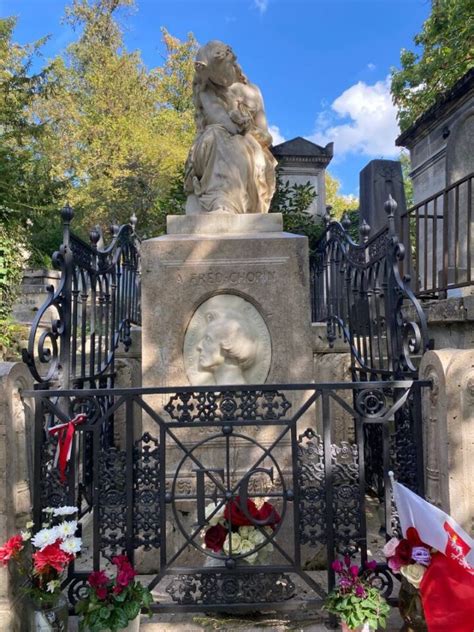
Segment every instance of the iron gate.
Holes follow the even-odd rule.
[[[91,571],[106,567],[113,555],[124,552],[148,578],[149,587],[156,590],[155,610],[236,611],[262,608],[294,608],[303,603],[318,606],[335,583],[331,563],[338,555],[347,555],[364,564],[369,554],[364,453],[365,427],[377,425],[381,430],[386,501],[384,507],[387,532],[392,533],[394,518],[388,492],[388,471],[411,474],[416,481],[422,481],[421,417],[417,416],[401,432],[394,419],[409,397],[419,405],[421,389],[427,382],[406,380],[362,383],[239,386],[211,389],[207,387],[34,391],[27,394],[37,399],[35,427],[34,522],[40,524],[43,507],[84,503],[85,509],[80,521],[85,553],[72,564],[64,585],[72,605],[77,601]],[[205,547],[203,535],[213,523],[213,518],[235,507],[251,518],[250,526],[260,534],[250,549],[241,550],[229,522],[225,523],[227,547],[222,554]],[[62,484],[54,464],[55,440],[46,430],[80,412],[87,413],[87,422],[77,427],[66,483]],[[394,581],[379,551],[370,551],[380,561],[373,577],[388,598],[397,596]],[[84,466],[83,451],[91,445],[92,498],[90,504],[81,499],[80,485]],[[114,446],[104,446],[100,438],[103,427],[113,418]],[[265,519],[252,514],[251,506],[259,507],[264,501],[272,508]],[[417,446],[408,460],[399,445]],[[111,404],[105,408],[100,401],[105,397]]]

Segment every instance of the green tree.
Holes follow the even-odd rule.
[[[162,222],[159,200],[166,198],[180,173],[194,135],[194,123],[191,108],[191,70],[198,45],[191,34],[183,44],[163,29],[163,38],[167,55],[162,67],[148,70],[143,63],[139,52],[127,52],[119,22],[120,16],[134,5],[134,0],[74,0],[67,9],[65,19],[78,33],[78,40],[68,47],[65,57],[55,58],[52,69],[57,87],[52,99],[37,100],[35,112],[41,121],[48,123],[49,133],[43,144],[43,151],[55,165],[57,175],[66,185],[64,196],[76,210],[75,226],[82,226],[84,230],[97,222],[105,226],[112,220],[125,223],[132,213],[136,213],[141,231],[152,235]]]
[[[421,50],[417,52],[401,49],[401,69],[392,71],[391,89],[393,100],[398,109],[398,118],[402,131],[406,129],[434,103],[445,92],[474,65],[474,14],[472,0],[432,0],[432,12],[423,25],[421,32],[414,37],[414,42]]]
[[[20,284],[23,266],[31,253],[28,244],[32,226],[51,211],[58,192],[57,184],[51,177],[50,162],[37,150],[46,128],[30,116],[30,109],[35,99],[40,97],[45,98],[51,87],[48,67],[39,73],[32,73],[32,62],[44,40],[23,47],[13,41],[13,34],[16,22],[14,18],[0,19],[0,344],[8,347],[11,342],[12,327],[9,321],[10,312]]]

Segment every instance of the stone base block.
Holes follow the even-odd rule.
[[[220,303],[228,301],[231,314],[236,314],[244,329],[248,325],[261,344],[261,357],[253,360],[253,368],[265,355],[269,370],[264,378],[253,382],[282,383],[307,383],[313,380],[308,275],[309,277],[307,238],[280,232],[266,232],[245,235],[227,234],[213,236],[172,234],[145,241],[142,245],[143,386],[186,386],[192,383],[216,385],[215,374],[199,375],[199,382],[192,381],[199,370],[198,350],[204,322],[199,327],[199,318],[211,318],[212,314],[204,314],[193,320],[199,307],[214,297],[220,297],[216,302],[218,312]],[[246,384],[254,375],[261,376],[263,371],[253,370],[250,359],[243,371]],[[183,353],[188,330],[192,335],[187,338],[187,354]],[[265,220],[271,217],[262,215],[254,219]],[[182,219],[196,220],[200,218],[191,216]],[[239,220],[241,216],[230,216],[232,220]],[[188,329],[196,326],[195,332]]]
[[[283,228],[283,217],[280,213],[236,215],[220,213],[210,213],[208,214],[167,216],[167,231],[168,235],[177,234],[204,235],[249,234],[281,231]]]

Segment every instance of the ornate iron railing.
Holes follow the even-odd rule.
[[[130,330],[131,324],[140,324],[140,277],[139,240],[135,232],[136,218],[132,217],[130,225],[111,225],[111,242],[107,245],[101,245],[102,236],[100,230],[96,228],[90,231],[90,246],[71,232],[70,227],[74,211],[67,205],[61,212],[63,223],[63,242],[58,252],[53,254],[53,263],[62,273],[57,289],[49,285],[49,296],[37,313],[29,335],[28,348],[23,351],[23,358],[30,370],[39,388],[84,388],[101,388],[113,386],[115,351],[120,342],[128,349],[131,343]]]
[[[395,231],[394,215],[396,210],[396,202],[390,197],[384,206],[388,219],[388,227],[369,239],[370,228],[365,221],[360,227],[361,244],[354,243],[349,234],[350,220],[346,215],[340,223],[326,218],[326,230],[316,247],[315,253],[311,259],[311,285],[313,322],[327,322],[327,336],[331,345],[339,335],[349,343],[353,361],[354,379],[376,379],[410,377],[416,376],[414,357],[423,353],[428,345],[426,320],[423,309],[410,288],[409,277],[401,275],[400,266],[405,257],[405,248],[400,242]],[[410,322],[404,314],[403,307],[408,303],[413,306],[417,319]]]
[[[339,336],[350,344],[352,381],[390,380],[417,377],[416,359],[428,348],[427,324],[423,309],[411,290],[409,276],[402,276],[401,265],[405,257],[405,248],[400,242],[395,230],[396,203],[390,196],[385,205],[389,226],[369,239],[370,228],[365,221],[360,226],[361,243],[355,243],[349,235],[350,219],[345,215],[341,223],[332,220],[327,216],[325,233],[319,242],[311,262],[311,284],[313,321],[326,321],[327,335],[330,345]],[[384,440],[381,427],[374,425],[364,427],[365,441],[366,484],[381,498],[384,494],[383,471],[383,452]],[[407,427],[411,427],[421,412],[412,398],[408,398],[394,416],[395,432],[403,436]],[[411,459],[414,446],[407,443],[400,453]],[[403,308],[411,304],[417,320],[409,320]],[[416,479],[407,480],[409,487],[416,487]]]
[[[91,570],[98,570],[114,555],[125,552],[143,575],[149,575],[149,588],[157,587],[160,596],[154,606],[154,610],[211,611],[257,610],[263,607],[292,608],[313,604],[317,607],[334,584],[333,559],[346,554],[361,563],[367,560],[368,535],[365,487],[365,426],[381,427],[385,524],[390,535],[395,520],[389,492],[388,471],[393,470],[402,482],[416,481],[415,490],[423,494],[421,418],[418,414],[410,425],[396,427],[395,417],[410,397],[419,406],[422,389],[428,382],[404,381],[321,384],[294,384],[172,388],[54,390],[37,390],[27,394],[36,398],[33,491],[35,524],[41,524],[42,510],[48,506],[77,505],[89,512],[80,519],[83,542],[90,555],[71,564],[65,584],[71,604],[77,600]],[[231,500],[246,506],[247,501],[269,501],[280,516],[275,529],[265,528],[265,522],[250,521],[261,536],[250,549],[219,552],[205,546],[203,534]],[[87,421],[77,426],[65,483],[61,483],[55,459],[57,438],[47,430],[79,413],[87,414]],[[397,597],[394,581],[381,552],[383,538],[379,546],[369,543],[378,562],[374,577],[389,598]],[[92,446],[92,498],[84,500],[81,482],[82,455],[86,445]],[[114,414],[116,445],[101,451],[101,429]],[[100,398],[109,397],[112,405],[104,410]],[[268,545],[265,556],[252,556]],[[380,524],[374,524],[371,533],[376,535]]]
[[[412,278],[414,292],[417,297],[425,297],[445,295],[449,290],[474,285],[474,251],[472,241],[474,217],[472,190],[473,186],[474,172],[410,208],[401,217],[402,235],[410,254],[403,265]]]

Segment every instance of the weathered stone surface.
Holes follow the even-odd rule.
[[[425,490],[427,499],[451,515],[459,522],[468,533],[472,533],[474,526],[474,506],[472,500],[474,496],[474,350],[443,349],[439,351],[430,351],[425,354],[420,365],[420,378],[433,380],[433,390],[425,389],[423,395],[423,429],[425,469]]]
[[[21,390],[32,388],[32,379],[26,365],[20,362],[2,362],[0,366],[0,542],[4,542],[18,531],[30,519],[31,501],[29,481],[32,473],[32,432],[34,419],[33,402],[24,400],[21,396]],[[16,630],[18,625],[16,607],[18,603],[18,587],[14,586],[7,567],[1,567],[0,572],[0,630]]]
[[[270,332],[272,344],[272,360],[267,383],[311,382],[312,370],[308,278],[307,241],[305,237],[277,232],[246,236],[228,235],[211,237],[186,235],[169,235],[145,241],[142,246],[143,284],[142,288],[143,324],[143,385],[188,385],[183,356],[184,336],[195,311],[204,301],[217,294],[227,293],[239,296],[252,303],[261,315]]]
[[[27,269],[24,274],[19,294],[13,307],[13,318],[18,323],[31,324],[36,315],[36,313],[48,297],[47,286],[52,286],[56,288],[60,279],[60,271],[56,270],[40,269]]]
[[[219,214],[181,215],[167,215],[167,234],[206,235],[239,234],[244,234],[268,232],[274,232],[283,230],[283,218],[281,213],[270,213],[268,214],[245,214],[241,215]]]
[[[447,348],[470,349],[474,348],[474,296],[467,296],[460,298],[451,298],[440,300],[427,301],[422,304],[427,318],[429,339],[433,340],[435,350]],[[416,317],[413,307],[408,307],[404,310],[409,320]]]
[[[365,220],[371,228],[371,234],[373,235],[386,226],[388,222],[386,213],[384,209],[384,204],[390,194],[397,203],[397,209],[395,217],[396,230],[400,228],[400,216],[406,209],[406,204],[401,165],[399,161],[377,159],[369,162],[360,173],[360,222]]]
[[[315,353],[314,358],[314,374],[316,383],[351,382],[351,358],[350,353]],[[339,443],[343,441],[354,442],[354,424],[353,417],[338,404],[334,401],[330,401],[330,411],[332,426],[332,443]],[[340,390],[336,394],[350,406],[352,406],[353,395],[350,389],[346,391]],[[322,433],[322,414],[321,405],[319,402],[318,407],[318,419],[319,421],[318,432]]]

